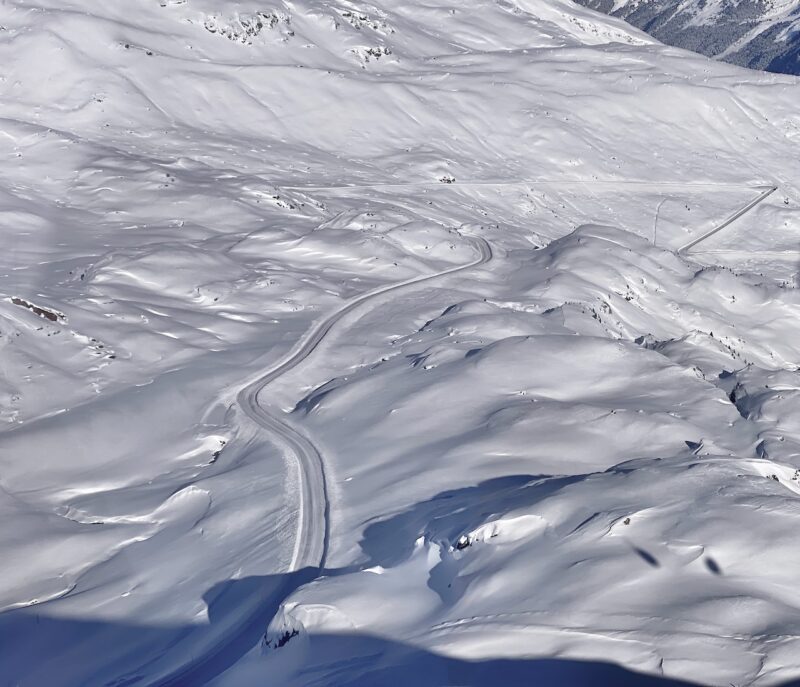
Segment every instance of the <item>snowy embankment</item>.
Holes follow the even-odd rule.
[[[648,684],[690,683],[769,685],[800,675],[794,581],[800,430],[797,424],[800,300],[797,289],[800,120],[795,79],[750,73],[661,46],[625,25],[562,0],[353,6],[346,2],[255,3],[16,1],[0,5],[0,223],[0,419],[0,553],[0,662],[3,685],[201,684]],[[779,189],[735,221],[681,255],[676,251],[710,232],[773,185]]]

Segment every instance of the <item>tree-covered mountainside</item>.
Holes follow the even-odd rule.
[[[622,18],[668,44],[688,49],[738,65],[774,72],[800,74],[800,2],[796,0],[576,0],[582,5]]]

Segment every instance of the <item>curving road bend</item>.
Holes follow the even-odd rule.
[[[270,617],[277,611],[279,603],[299,584],[311,581],[316,571],[322,571],[328,550],[329,508],[323,458],[311,441],[259,403],[259,395],[268,385],[306,360],[342,318],[367,302],[390,293],[436,280],[489,262],[494,257],[490,245],[484,238],[462,235],[476,250],[477,258],[467,264],[377,288],[352,299],[310,329],[284,358],[255,379],[248,382],[237,392],[236,399],[245,414],[260,427],[267,431],[297,459],[300,473],[298,523],[294,550],[289,570],[270,585],[254,588],[252,599],[232,598],[232,607],[243,610],[231,612],[224,622],[227,632],[213,649],[202,651],[202,657],[149,683],[163,687],[182,687],[186,685],[205,684],[225,670],[252,647],[253,637],[263,632]]]
[[[489,262],[493,257],[491,246],[485,239],[475,236],[463,236],[475,249],[479,256],[469,263],[429,275],[424,275],[375,289],[354,298],[310,329],[289,353],[278,363],[242,388],[237,395],[237,402],[248,417],[279,440],[297,459],[301,474],[299,518],[290,571],[306,568],[323,568],[327,554],[329,534],[329,505],[323,460],[313,443],[258,402],[259,395],[268,385],[306,360],[341,319],[368,301],[398,290],[436,280]],[[678,253],[685,253],[745,215],[777,190],[777,186],[769,186],[757,197],[710,231],[679,248]]]
[[[259,404],[259,395],[270,384],[308,359],[340,320],[366,303],[382,296],[437,280],[490,262],[493,258],[492,248],[484,238],[461,234],[478,254],[471,262],[428,275],[424,275],[374,289],[352,299],[310,328],[287,355],[264,372],[246,382],[236,393],[236,401],[244,413],[297,460],[300,476],[297,532],[291,562],[287,573],[308,572],[299,583],[310,581],[315,573],[324,569],[329,543],[329,505],[323,457],[311,441],[272,410]],[[264,630],[264,608],[271,616],[277,609],[277,605],[297,584],[277,581],[273,589],[259,592],[260,601],[242,616],[232,617],[228,635],[213,649],[203,652],[203,657],[152,683],[170,687],[188,684],[203,684],[230,666],[241,653],[233,645],[249,650],[253,633]],[[760,195],[713,229],[678,249],[677,253],[685,253],[745,215],[778,189],[773,186],[764,189]],[[342,187],[349,190],[355,187]]]
[[[320,571],[324,568],[329,546],[329,503],[324,465],[320,452],[310,440],[272,411],[259,403],[259,395],[270,384],[308,359],[338,322],[364,304],[379,297],[407,288],[434,281],[490,262],[494,256],[490,244],[482,237],[461,235],[475,249],[477,256],[473,261],[432,274],[420,276],[374,289],[354,298],[313,326],[284,358],[254,379],[247,382],[237,393],[236,401],[246,415],[287,449],[297,461],[300,474],[297,533],[289,573],[308,569]],[[681,247],[677,253],[685,253],[745,215],[778,189],[773,186],[765,189],[760,195],[710,231]],[[212,654],[207,654],[200,664],[208,663]],[[290,589],[275,589],[279,594]],[[187,672],[182,671],[182,677],[186,678]]]
[[[279,439],[297,459],[301,473],[299,519],[295,544],[290,571],[311,567],[321,569],[324,565],[328,548],[329,522],[329,506],[323,460],[320,453],[310,441],[259,403],[258,396],[268,385],[306,360],[341,319],[365,303],[384,295],[409,287],[433,281],[489,262],[493,256],[491,246],[485,239],[474,236],[463,236],[478,252],[477,258],[469,263],[432,274],[417,277],[375,289],[354,298],[310,329],[285,358],[239,391],[236,402],[253,421]]]

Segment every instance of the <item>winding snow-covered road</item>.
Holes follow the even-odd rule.
[[[369,291],[351,300],[310,329],[286,357],[255,380],[250,382],[239,391],[237,401],[248,417],[284,444],[296,457],[301,473],[299,517],[295,546],[292,558],[291,571],[308,567],[321,568],[326,558],[328,543],[328,502],[323,461],[319,451],[308,439],[259,403],[259,394],[272,382],[296,367],[313,353],[337,322],[363,304],[376,298],[405,288],[433,281],[489,262],[493,256],[489,243],[481,237],[466,236],[479,255],[470,263],[432,274],[417,277]]]
[[[765,190],[757,197],[738,210],[723,222],[699,237],[692,240],[678,249],[678,254],[684,254],[702,242],[726,228],[760,204],[776,191],[778,190],[778,186],[771,186]]]
[[[321,454],[311,441],[259,402],[259,395],[269,384],[296,367],[310,356],[340,320],[366,302],[399,290],[430,282],[489,262],[494,257],[489,243],[481,237],[465,236],[466,240],[474,247],[478,254],[476,259],[466,264],[374,289],[351,300],[311,328],[285,357],[257,378],[249,381],[238,392],[236,400],[247,416],[292,454],[297,460],[300,474],[299,495],[299,518],[292,561],[287,573],[324,568],[328,546],[328,503],[324,465]],[[229,657],[231,646],[245,647],[248,638],[252,639],[255,623],[263,614],[265,594],[270,594],[274,605],[292,591],[292,585],[285,579],[266,591],[259,589],[260,599],[253,602],[250,612],[240,616],[240,627],[228,633],[214,650],[204,652],[202,658],[172,673],[157,683],[163,687],[207,682],[231,664]]]

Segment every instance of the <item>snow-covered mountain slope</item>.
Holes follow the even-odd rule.
[[[772,684],[800,676],[794,578],[800,432],[797,425],[800,126],[797,79],[749,72],[664,46],[626,24],[563,0],[490,0],[355,4],[337,0],[292,2],[13,0],[0,6],[0,419],[0,554],[0,685],[217,685]],[[688,252],[678,252],[775,187],[777,191]]]
[[[582,5],[623,18],[666,43],[696,51],[706,55],[751,68],[783,73],[800,74],[800,2],[796,0],[576,0]]]

